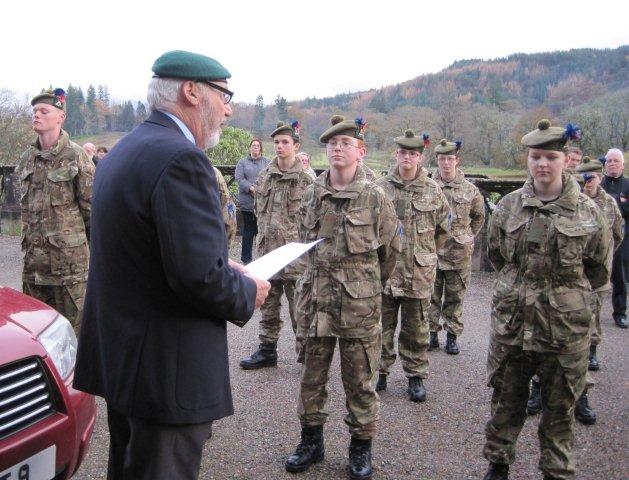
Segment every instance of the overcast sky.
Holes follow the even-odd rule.
[[[578,1],[412,1],[391,0],[379,1],[312,0],[308,1],[196,1],[176,2],[120,0],[44,1],[10,0],[2,4],[0,87],[31,96],[50,84],[66,88],[70,83],[86,90],[89,84],[106,84],[115,100],[144,100],[153,61],[164,52],[177,49],[194,51],[216,58],[233,74],[229,86],[236,92],[235,101],[253,103],[260,93],[268,104],[279,94],[290,100],[375,88],[401,82],[422,74],[438,72],[456,60],[475,58],[490,59],[518,52],[526,53],[583,48],[614,48],[629,43],[629,2],[616,0]]]

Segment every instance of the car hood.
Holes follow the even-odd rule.
[[[47,305],[29,296],[15,290],[0,285],[0,336],[4,345],[10,345],[8,336],[19,335],[28,335],[35,338],[49,326],[58,316],[58,312]]]

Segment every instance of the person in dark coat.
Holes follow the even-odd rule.
[[[74,384],[76,388],[105,398],[107,405],[110,440],[108,479],[197,479],[203,446],[210,435],[212,422],[233,413],[228,364],[226,320],[243,326],[265,299],[271,284],[245,274],[243,266],[229,259],[216,177],[203,149],[217,145],[223,123],[232,113],[229,103],[232,94],[227,88],[228,71],[216,61],[202,55],[175,50],[159,57],[153,65],[154,76],[149,85],[148,102],[152,112],[149,118],[116,144],[99,169],[94,185],[90,268],[82,328],[78,348]]]
[[[621,150],[614,148],[608,151],[605,157],[605,176],[600,186],[611,196],[615,199],[625,222],[625,236],[620,246],[614,253],[611,278],[612,288],[612,295],[613,317],[616,325],[621,328],[628,328],[626,315],[627,293],[626,283],[629,279],[629,241],[627,235],[629,228],[629,178],[624,176],[624,156]]]

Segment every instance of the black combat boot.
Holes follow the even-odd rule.
[[[324,457],[323,426],[314,426],[310,427],[302,427],[301,440],[296,449],[295,453],[288,457],[285,463],[285,470],[292,473],[297,473],[305,471],[311,465],[322,460]]]
[[[449,332],[447,334],[447,339],[445,348],[445,352],[451,355],[454,355],[459,354],[459,348],[456,342],[457,336]]]
[[[430,332],[430,337],[429,346],[428,350],[430,351],[435,349],[439,349],[440,346],[437,332]]]
[[[628,328],[628,324],[626,315],[622,314],[618,314],[620,315],[614,315],[613,317],[616,325],[620,328],[624,328],[624,329]]]
[[[593,425],[596,421],[596,415],[594,411],[590,408],[586,391],[584,391],[578,400],[575,407],[575,418],[581,423],[587,425]]]
[[[531,384],[530,395],[527,404],[527,415],[535,415],[541,412],[542,408],[541,403],[541,396],[540,385],[539,381],[533,380]]]
[[[240,365],[242,369],[258,369],[260,368],[277,366],[277,362],[278,358],[277,353],[277,343],[261,343],[258,350],[254,352],[251,356],[241,360]]]
[[[385,391],[387,388],[387,375],[383,374],[379,374],[379,377],[376,386],[376,391]]]
[[[508,471],[509,473],[509,465],[502,464],[490,463],[489,469],[483,479],[484,480],[508,480],[509,476]]]
[[[410,377],[409,380],[409,385],[407,391],[409,395],[409,399],[414,402],[424,402],[426,399],[426,390],[420,377]]]
[[[588,370],[591,371],[598,371],[600,367],[600,365],[596,355],[596,349],[597,349],[596,345],[591,345],[590,348],[589,359]]]
[[[349,478],[352,480],[366,480],[371,479],[372,475],[371,454],[371,439],[365,440],[359,439],[352,437],[349,448]]]

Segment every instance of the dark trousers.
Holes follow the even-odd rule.
[[[621,245],[614,254],[613,259],[611,279],[612,287],[613,318],[626,314],[627,293],[626,282],[628,280],[627,265],[629,262],[629,239],[626,235]]]
[[[243,221],[242,236],[242,241],[241,262],[245,264],[252,262],[252,254],[253,240],[255,236],[258,233],[256,216],[253,212],[247,211],[241,211]]]
[[[194,480],[198,478],[203,447],[207,439],[211,436],[212,422],[200,424],[184,425],[174,425],[160,424],[147,420],[123,415],[113,410],[108,406],[108,422],[110,434],[110,445],[107,480]]]

